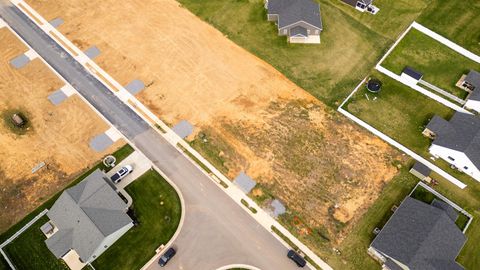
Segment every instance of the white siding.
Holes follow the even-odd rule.
[[[469,109],[475,110],[476,112],[480,112],[480,101],[471,100],[467,100],[467,102],[466,102],[464,107],[465,107]]]
[[[437,145],[433,144],[429,149],[429,151],[433,156],[438,157],[444,160],[458,168],[461,171],[471,176],[478,181],[480,181],[480,171],[463,152],[461,152],[444,147]]]
[[[113,233],[106,237],[102,243],[101,243],[97,249],[88,260],[88,262],[92,262],[93,261],[97,258],[106,250],[116,241],[132,227],[133,227],[133,223],[131,223]]]

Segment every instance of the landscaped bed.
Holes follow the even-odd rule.
[[[409,66],[424,75],[422,79],[454,95],[463,99],[467,96],[467,92],[455,86],[463,74],[467,74],[470,69],[480,70],[480,64],[476,63],[430,37],[415,29],[411,29],[399,43],[387,58],[383,61],[382,66],[399,75],[400,75],[405,67]]]

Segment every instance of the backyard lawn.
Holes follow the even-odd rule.
[[[127,187],[126,191],[130,194],[133,199],[133,207],[140,224],[132,228],[92,264],[97,269],[140,269],[149,259],[155,255],[155,250],[162,244],[166,244],[171,238],[177,229],[181,215],[181,205],[178,195],[172,186],[167,182],[154,170],[150,170],[143,175]]]
[[[476,0],[432,0],[422,14],[417,20],[420,23],[434,31],[448,38],[477,54],[480,54],[480,27],[478,27],[478,19],[480,15],[480,1]]]
[[[373,94],[367,91],[363,86],[349,101],[344,108],[353,114],[397,141],[418,153],[424,155],[428,155],[428,148],[430,145],[430,140],[422,135],[422,131],[432,117],[436,114],[447,119],[453,115],[453,110],[394,80],[378,72],[373,72],[373,76],[379,79],[383,84],[380,94]]]
[[[399,75],[407,65],[424,74],[423,80],[432,84],[463,99],[467,96],[467,92],[455,86],[455,85],[462,75],[468,73],[470,69],[480,70],[480,64],[473,61],[452,50],[446,46],[415,29],[411,29],[392,52],[381,65]]]

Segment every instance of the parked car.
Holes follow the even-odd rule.
[[[307,264],[306,263],[305,259],[296,252],[293,250],[289,250],[287,254],[288,259],[289,258],[297,264],[297,266],[302,267],[303,267]]]
[[[161,267],[163,267],[167,264],[169,260],[171,260],[176,253],[175,249],[171,247],[160,257],[159,262],[158,262]]]
[[[133,167],[131,165],[127,165],[123,167],[117,172],[113,175],[112,174],[111,178],[110,178],[112,182],[116,184],[120,182],[124,177],[133,171]]]

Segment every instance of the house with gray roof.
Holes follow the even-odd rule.
[[[319,4],[311,0],[265,0],[265,7],[267,10],[267,20],[276,22],[278,29],[278,35],[287,36],[289,43],[307,43],[311,44],[320,43],[320,33],[323,29]]]
[[[480,112],[480,73],[474,70],[470,70],[468,74],[462,78],[461,85],[461,87],[470,93],[466,100],[465,107],[465,108],[474,110],[478,112]]]
[[[403,201],[370,245],[368,252],[377,259],[383,263],[383,269],[388,270],[461,270],[465,268],[456,262],[456,258],[467,240],[465,236],[455,223],[458,213],[449,205],[442,201],[434,200],[431,205],[408,196]]]
[[[429,151],[434,157],[443,159],[458,170],[469,175],[480,182],[480,118],[470,114],[456,112],[450,120],[448,121],[436,115],[429,122],[423,132],[424,135],[433,139],[431,146],[429,147]]]
[[[343,0],[341,1],[349,5],[362,12],[364,12],[366,11],[370,13],[375,14],[380,10],[372,4],[373,2],[373,0]]]
[[[48,248],[57,258],[62,258],[74,251],[82,263],[88,263],[93,261],[133,226],[133,221],[126,213],[128,209],[127,204],[120,198],[113,185],[103,171],[97,169],[78,184],[65,190],[48,212],[49,222],[50,226],[44,225],[42,231],[51,233],[45,241]]]

